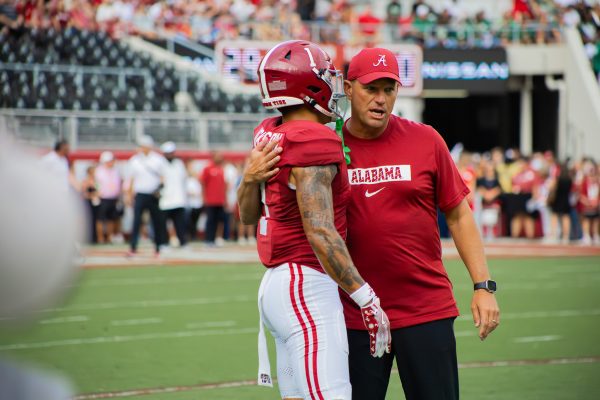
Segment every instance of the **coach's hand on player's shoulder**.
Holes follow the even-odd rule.
[[[495,295],[484,290],[476,290],[474,293],[471,306],[475,327],[479,328],[479,336],[482,341],[486,339],[488,335],[498,327],[500,323],[500,312]]]
[[[278,145],[278,140],[272,140],[264,139],[257,144],[250,154],[244,171],[243,178],[246,183],[261,183],[268,180],[279,172],[279,168],[275,167],[281,158],[279,154],[282,152],[282,147]]]

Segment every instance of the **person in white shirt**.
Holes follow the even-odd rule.
[[[68,188],[70,184],[75,189],[77,189],[76,181],[69,168],[68,155],[70,151],[70,145],[65,139],[59,139],[55,144],[53,150],[42,157],[40,161],[44,169],[65,183],[65,188]]]
[[[139,151],[128,161],[129,181],[129,185],[127,189],[125,199],[127,204],[133,204],[134,212],[133,230],[131,234],[129,256],[136,255],[143,212],[147,209],[150,213],[154,235],[154,240],[156,255],[160,253],[160,246],[165,243],[163,236],[164,226],[164,222],[159,207],[159,202],[160,192],[164,183],[164,175],[167,162],[163,156],[156,152],[152,151],[154,144],[153,139],[149,136],[141,136],[138,141]]]
[[[186,237],[185,220],[185,209],[187,201],[186,185],[187,175],[187,171],[183,161],[175,156],[176,145],[169,140],[161,145],[161,150],[167,162],[164,171],[164,186],[161,192],[160,207],[166,222],[170,219],[172,222],[178,240],[181,247],[185,246],[187,241]],[[171,232],[167,231],[165,222],[165,230],[163,233],[168,242],[171,242],[170,238],[174,236]]]
[[[197,229],[198,221],[203,210],[203,199],[202,186],[197,177],[198,173],[194,170],[192,161],[188,160],[187,166],[188,174],[186,181],[187,203],[186,229],[188,234],[189,240],[192,241],[197,238]]]

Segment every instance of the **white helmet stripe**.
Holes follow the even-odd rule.
[[[308,54],[310,61],[310,67],[312,68],[316,67],[316,64],[314,60],[313,56],[308,47],[305,47],[304,49]]]
[[[284,44],[286,44],[286,42],[282,42],[271,49],[269,50],[262,60],[261,64],[259,66],[259,71],[261,79],[260,80],[262,87],[264,97],[270,97],[267,86],[266,78],[264,70],[266,64],[270,56],[273,52],[276,49],[280,46]]]

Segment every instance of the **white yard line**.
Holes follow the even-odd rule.
[[[140,325],[159,324],[163,322],[164,321],[160,318],[146,318],[142,319],[138,319],[118,320],[114,320],[110,321],[110,325],[115,326],[135,326]]]
[[[82,394],[75,397],[74,400],[92,400],[112,398],[121,398],[146,395],[155,394],[162,394],[179,392],[200,391],[213,389],[252,386],[256,385],[256,380],[242,380],[228,382],[199,384],[195,385],[149,388],[144,388],[120,391],[97,393]],[[533,360],[486,361],[482,362],[459,363],[459,369],[508,367],[519,366],[546,365],[556,365],[577,364],[596,363],[600,362],[600,357],[579,357],[575,358],[564,358]],[[398,373],[395,369],[393,373]],[[274,381],[278,380],[275,377]]]
[[[237,322],[232,320],[227,320],[225,321],[212,321],[198,322],[190,323],[186,324],[186,328],[191,329],[207,328],[226,327],[231,327],[237,325]]]
[[[89,283],[82,283],[76,286],[91,287],[120,286],[162,285],[170,284],[187,283],[222,282],[235,281],[260,281],[263,275],[262,273],[249,273],[247,274],[238,274],[215,277],[181,276],[183,277],[158,277],[136,278],[127,278],[101,279],[95,280]]]
[[[530,343],[543,342],[554,341],[562,339],[562,336],[558,335],[545,335],[543,336],[519,337],[512,340],[516,343]]]
[[[41,342],[23,343],[4,345],[0,345],[0,351],[16,350],[35,349],[95,344],[110,343],[121,343],[148,340],[199,337],[206,336],[237,335],[241,334],[258,333],[258,328],[251,328],[229,329],[205,330],[177,331],[173,332],[149,333],[133,335],[106,336],[87,338],[79,338]]]
[[[93,310],[106,310],[115,309],[138,308],[167,307],[179,306],[200,305],[218,304],[256,301],[247,296],[227,296],[225,297],[203,298],[179,299],[153,300],[145,300],[129,302],[119,302],[97,303],[61,307],[42,310],[44,312],[84,311]]]
[[[83,322],[89,321],[89,317],[87,316],[79,315],[81,316],[76,316],[60,317],[40,320],[38,324],[60,324],[64,323]]]

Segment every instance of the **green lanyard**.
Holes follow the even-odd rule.
[[[343,124],[344,122],[342,118],[338,118],[336,121],[336,125],[335,130],[339,137],[341,138],[345,161],[348,166],[351,162],[350,154],[350,148],[345,145],[344,141],[343,130],[342,132]]]

